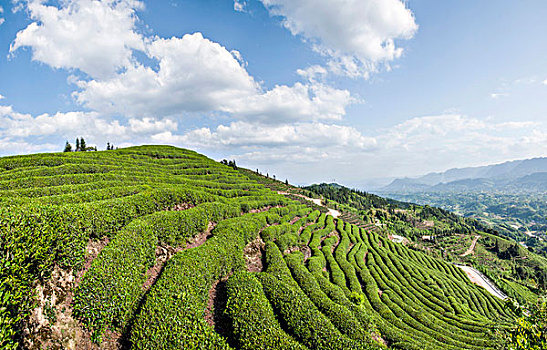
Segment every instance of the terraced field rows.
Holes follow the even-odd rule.
[[[14,348],[19,344],[29,348],[75,344],[77,348],[92,339],[98,348],[109,348],[113,337],[122,348],[147,349],[366,349],[387,347],[406,349],[492,349],[497,341],[490,331],[495,327],[504,327],[512,318],[501,302],[470,282],[463,272],[453,266],[393,243],[373,232],[321,213],[272,191],[234,170],[191,151],[167,147],[146,146],[103,152],[35,155],[0,159],[1,304],[0,311],[2,346]],[[54,293],[36,301],[36,285],[48,285],[51,273],[60,270],[72,273],[82,270],[73,290],[61,298]],[[108,241],[94,260],[86,259],[86,246]],[[65,334],[57,334],[61,321],[72,317],[77,320]],[[39,313],[48,322],[33,323]],[[79,326],[82,330],[77,337],[73,331]]]

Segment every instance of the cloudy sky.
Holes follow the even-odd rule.
[[[471,166],[547,155],[547,2],[543,0],[443,0],[145,0],[0,0],[0,156],[27,153],[61,151],[66,140],[72,141],[79,135],[102,150],[108,141],[120,147],[141,144],[167,144],[194,149],[216,159],[233,158],[241,165],[273,174],[297,184],[334,180],[348,185],[364,187],[368,179],[416,175],[458,167]]]

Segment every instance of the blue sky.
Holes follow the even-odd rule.
[[[198,150],[216,159],[235,158],[240,165],[257,168],[299,184],[332,180],[366,189],[377,178],[418,175],[433,171],[547,155],[547,3],[541,0],[513,1],[349,0],[179,0],[157,1],[118,0],[0,1],[0,155],[56,151],[62,149],[65,141],[81,136],[100,149],[110,142],[121,147],[138,144],[169,144]]]

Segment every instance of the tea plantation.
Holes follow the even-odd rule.
[[[499,344],[498,331],[510,326],[516,316],[486,290],[471,283],[463,271],[450,264],[391,241],[373,231],[347,223],[273,191],[244,173],[189,150],[163,146],[143,146],[100,152],[76,152],[0,158],[0,340],[2,348],[59,349],[358,349],[496,349]],[[65,295],[50,286],[58,286],[62,275]]]

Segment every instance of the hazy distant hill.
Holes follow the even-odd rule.
[[[441,173],[431,173],[414,179],[410,178],[396,179],[387,186],[380,190],[385,193],[396,192],[462,191],[489,191],[493,190],[498,191],[547,191],[547,157],[530,159],[521,160],[486,166],[455,169],[451,169]]]

